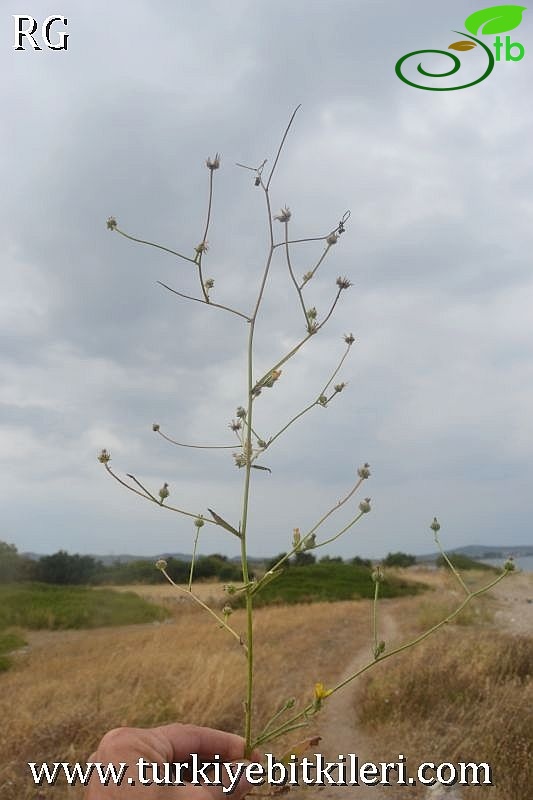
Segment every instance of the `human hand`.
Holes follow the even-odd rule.
[[[86,792],[86,800],[157,800],[221,800],[226,797],[241,800],[251,787],[244,777],[239,780],[231,794],[223,792],[223,786],[194,785],[188,782],[184,786],[144,785],[139,780],[137,763],[141,758],[150,765],[146,774],[146,778],[152,778],[152,763],[160,765],[191,761],[191,754],[196,754],[201,762],[213,761],[214,755],[218,755],[221,762],[243,762],[244,741],[240,736],[208,728],[191,725],[173,724],[149,729],[133,728],[118,728],[107,733],[101,741],[96,752],[91,755],[89,762],[101,762],[105,766],[111,762],[117,769],[120,763],[125,763],[129,766],[119,787],[111,781],[106,786],[101,783],[97,774],[93,773]],[[230,785],[230,781],[224,770],[222,777],[226,787]]]

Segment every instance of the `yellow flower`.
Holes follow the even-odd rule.
[[[332,693],[332,689],[325,689],[323,683],[317,682],[314,688],[315,701],[319,703],[326,698]]]

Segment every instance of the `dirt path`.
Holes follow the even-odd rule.
[[[368,761],[372,761],[370,746],[367,734],[358,726],[355,712],[358,694],[361,690],[359,681],[355,680],[352,685],[339,692],[327,700],[320,717],[320,734],[322,738],[319,748],[326,761],[338,761],[340,756],[355,753],[359,760],[359,766]],[[308,800],[312,797],[322,800],[334,800],[346,796],[347,792],[361,800],[392,800],[389,787],[370,786],[318,786],[294,788],[290,793],[294,800]],[[397,625],[394,619],[394,613],[388,611],[381,614],[380,635],[389,643],[397,637]],[[370,660],[371,655],[368,645],[359,650],[343,671],[343,676],[350,676]]]

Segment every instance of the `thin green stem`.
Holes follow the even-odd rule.
[[[317,405],[320,405],[319,398],[323,396],[335,378],[341,368],[343,363],[347,356],[350,349],[350,345],[348,345],[346,352],[345,352],[330,378],[321,391],[317,399],[307,406],[292,418],[272,437],[268,441],[268,447],[270,447],[276,439],[280,436],[295,422],[311,409]],[[328,399],[328,402],[338,393],[336,392]]]
[[[135,242],[147,245],[163,251],[174,255],[178,257],[191,263],[196,264],[195,260],[184,255],[174,250],[155,243],[150,241],[144,240],[133,236],[126,233],[117,227],[114,230],[121,235],[126,238]]]
[[[235,449],[235,445],[214,446],[212,445],[200,445],[186,444],[175,440],[170,437],[159,430],[155,431],[163,438],[169,442],[178,446],[187,448],[200,449]]]
[[[468,596],[469,592],[470,593],[469,589],[462,578],[460,574],[453,564],[444,550],[441,543],[437,531],[434,534],[434,539],[441,554],[454,576]]]
[[[136,494],[144,499],[154,503],[159,507],[171,511],[196,519],[199,514],[186,511],[182,509],[169,505],[165,503],[161,504],[160,500],[157,500],[152,494],[148,493],[146,494],[138,490],[131,486],[123,480],[115,473],[111,469],[107,463],[104,466],[108,473],[118,482],[130,491]],[[206,517],[205,522],[211,524],[218,524]]]
[[[165,569],[162,569],[161,571],[170,584],[186,596],[189,597],[211,615],[221,627],[228,631],[239,643],[244,649],[245,654],[247,654],[247,648],[240,635],[226,623],[224,619],[218,616],[212,609],[190,590],[185,588],[174,582]]]
[[[193,297],[175,290],[166,284],[158,280],[157,283],[169,291],[185,299],[191,300],[211,307],[218,308],[225,310],[244,319],[248,322],[250,322],[250,318],[245,314],[225,305],[213,302],[210,299],[207,303],[205,299]]]
[[[194,570],[196,555],[200,529],[198,526],[195,526],[196,532],[194,540],[192,557],[191,559],[191,563],[189,575],[188,588],[189,592],[192,592],[192,586]]]
[[[373,642],[374,646],[373,650],[374,654],[374,658],[377,659],[379,654],[378,635],[378,604],[380,581],[376,579],[374,590],[372,621],[373,635]]]
[[[323,328],[331,316],[340,296],[342,290],[339,289],[332,304],[326,316],[316,328],[311,331],[290,351],[265,373],[261,379],[257,381],[254,388],[261,388],[271,376],[273,372],[277,370],[282,366],[299,351],[302,346],[314,335]]]
[[[313,278],[332,246],[328,244],[315,266],[310,272],[309,277],[300,284],[299,287],[301,289]],[[288,241],[287,245],[290,243]]]
[[[291,279],[295,287],[303,313],[306,324],[308,323],[308,319],[307,312],[301,289],[296,279],[292,266],[288,242],[288,221],[285,221],[284,225],[285,229],[285,241],[286,245],[285,249],[287,265]]]

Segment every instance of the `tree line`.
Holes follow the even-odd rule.
[[[19,553],[15,545],[0,541],[0,583],[27,582],[38,582],[65,585],[86,585],[151,583],[156,584],[162,582],[161,574],[156,568],[153,560],[143,559],[126,562],[117,562],[107,565],[90,555],[70,554],[62,549],[51,555],[42,556],[37,560],[29,558]],[[200,555],[195,559],[194,576],[196,580],[216,579],[223,581],[238,581],[242,578],[240,564],[229,560],[227,556],[219,554]],[[167,557],[167,572],[176,583],[188,582],[191,566],[190,561]],[[408,566],[416,562],[416,557],[403,553],[391,553],[381,562],[386,566]],[[316,557],[311,552],[300,552],[284,563],[284,567],[293,568],[315,563]],[[263,569],[271,569],[286,553],[281,553],[273,559],[265,559]],[[347,562],[372,568],[370,560],[357,556]],[[343,562],[341,557],[325,556],[319,560],[323,563]],[[252,565],[250,570],[253,575],[254,570]]]

